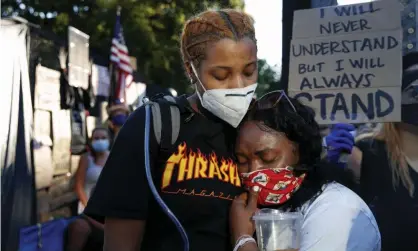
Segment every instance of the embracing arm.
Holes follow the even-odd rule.
[[[88,166],[88,155],[86,154],[81,156],[77,170],[75,176],[75,182],[74,187],[75,193],[76,193],[79,200],[85,208],[87,204],[88,199],[86,194],[84,190],[85,179],[86,177],[86,173]]]

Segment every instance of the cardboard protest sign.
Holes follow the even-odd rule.
[[[401,117],[400,111],[402,47],[402,31],[400,23],[400,12],[399,3],[394,1],[377,1],[377,2],[303,10],[295,12],[294,36],[291,43],[289,71],[289,94],[315,109],[317,122],[321,124],[379,122],[400,121]]]
[[[110,82],[110,75],[107,67],[93,64],[92,67],[91,81],[94,95],[107,97],[109,96]]]
[[[52,156],[54,171],[54,175],[65,174],[70,171],[70,165],[71,155],[70,151],[71,145],[71,110],[60,110],[52,112],[52,125],[53,139],[54,137]]]
[[[401,28],[400,13],[393,15],[396,11],[401,13],[401,4],[396,0],[384,0],[382,1],[374,1],[369,3],[335,6],[305,10],[295,11],[294,15],[293,32],[292,39],[303,38],[309,38],[321,36],[328,36],[375,32],[383,30],[393,30]]]
[[[35,176],[35,184],[37,189],[41,189],[50,186],[53,179],[54,169],[52,163],[52,153],[51,149],[52,145],[51,130],[51,111],[39,110],[36,109],[34,112],[34,119],[33,136],[34,140],[33,147],[33,156]]]
[[[60,72],[38,65],[36,68],[36,79],[34,99],[34,108],[39,109],[51,111],[60,110]]]
[[[324,89],[359,88],[392,86],[395,85],[400,86],[400,75],[388,70],[393,69],[400,68],[401,60],[400,55],[399,30],[393,31],[385,31],[367,34],[343,35],[345,36],[315,38],[310,40],[302,39],[293,40],[291,49],[292,59],[290,62],[290,73],[292,77],[291,90],[299,91],[303,91],[315,89]],[[299,83],[299,85],[292,85],[295,83]]]
[[[315,108],[316,112],[316,120],[324,124],[333,124],[338,122],[363,123],[367,121],[374,121],[385,122],[400,121],[401,107],[401,93],[398,87],[387,87],[383,88],[364,88],[360,91],[354,88],[350,89],[330,90],[326,91],[318,90],[307,92],[300,92],[292,96],[301,100],[306,104],[306,100],[309,100],[310,106]]]

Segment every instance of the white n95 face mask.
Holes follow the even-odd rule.
[[[196,91],[198,96],[201,102],[202,106],[216,116],[228,123],[235,128],[237,128],[247,112],[250,104],[253,98],[257,86],[257,82],[251,85],[243,88],[225,89],[216,89],[206,90],[199,78],[196,70],[193,64],[191,64],[192,69],[197,79],[204,91],[202,96],[197,89]]]

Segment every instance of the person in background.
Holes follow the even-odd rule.
[[[105,128],[95,128],[92,133],[89,148],[89,152],[81,156],[78,168],[75,175],[75,184],[74,188],[79,200],[79,206],[78,211],[81,216],[70,224],[67,231],[67,251],[91,251],[102,250],[103,244],[103,224],[100,223],[89,217],[82,214],[93,191],[108,157],[109,153],[110,140],[108,130]]]
[[[111,132],[113,137],[112,136],[113,140],[118,134],[121,128],[126,121],[130,113],[129,109],[125,104],[121,103],[116,103],[118,104],[113,104],[109,106],[107,110],[108,116],[108,126]]]
[[[315,120],[315,113],[295,99],[287,97],[284,92],[272,92],[257,100],[240,126],[235,150],[238,161],[239,171],[243,179],[243,183],[250,192],[248,199],[246,193],[234,201],[230,212],[232,236],[235,243],[240,243],[242,238],[252,239],[255,230],[251,218],[258,208],[275,208],[284,211],[300,211],[303,215],[303,220],[300,251],[380,251],[380,236],[377,224],[372,213],[364,201],[356,194],[342,184],[353,185],[351,174],[335,165],[331,165],[321,161],[322,141],[319,127]],[[238,251],[258,251],[256,244],[254,239],[239,247]]]
[[[252,17],[240,11],[227,9],[216,11],[212,10],[201,13],[186,22],[182,33],[180,46],[184,65],[191,82],[196,86],[196,93],[189,97],[182,96],[176,99],[180,112],[180,131],[176,142],[172,145],[162,144],[170,135],[172,124],[162,123],[162,131],[167,133],[159,144],[152,135],[149,142],[150,158],[150,166],[157,191],[167,205],[180,222],[188,235],[190,251],[232,251],[228,224],[229,208],[232,201],[242,190],[237,168],[234,161],[233,146],[235,141],[236,129],[247,111],[257,86],[258,71],[257,60],[257,47]],[[144,143],[145,107],[140,107],[132,113],[120,131],[113,146],[94,193],[89,202],[85,214],[105,222],[105,251],[178,251],[185,249],[178,227],[170,220],[155,199],[149,188],[145,170]],[[171,110],[161,102],[160,107],[162,112]],[[171,115],[165,112],[163,119]]]
[[[382,236],[382,250],[387,251],[397,250],[408,251],[414,251],[418,250],[418,175],[418,52],[405,55],[403,59],[402,104],[401,112],[402,122],[396,123],[385,123],[376,128],[375,132],[359,136],[355,143],[353,138],[341,132],[334,142],[345,142],[343,148],[336,144],[331,143],[329,153],[336,156],[344,151],[350,153],[347,164],[349,169],[353,171],[360,183],[360,195],[370,206],[377,220]],[[338,161],[338,158],[332,158],[333,161]],[[351,125],[346,125],[347,129]]]

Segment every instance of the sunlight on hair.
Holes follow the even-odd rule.
[[[399,126],[399,123],[385,123],[377,130],[375,135],[376,139],[384,141],[386,144],[386,148],[392,172],[392,179],[393,185],[395,189],[399,184],[399,180],[401,180],[403,184],[409,192],[412,197],[414,193],[414,184],[411,178],[407,162],[403,152],[402,145],[402,137]]]

